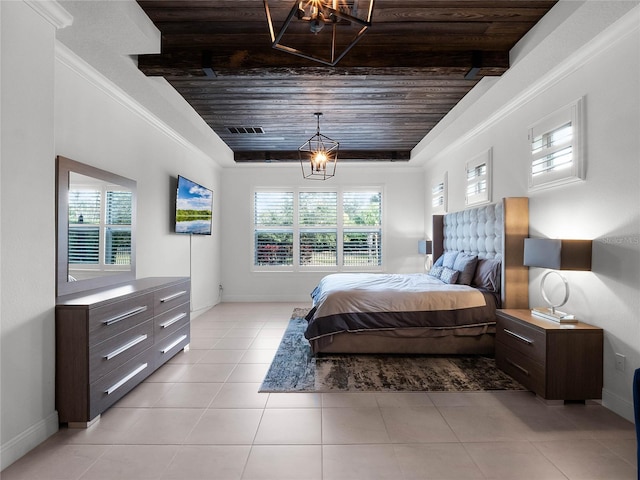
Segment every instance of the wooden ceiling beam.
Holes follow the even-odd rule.
[[[315,132],[316,122],[312,112],[323,111],[322,133],[340,142],[339,162],[360,161],[407,161],[414,146],[485,76],[500,76],[509,68],[509,51],[558,0],[375,0],[373,26],[334,68],[272,48],[263,3],[259,0],[137,0],[161,33],[161,54],[137,56],[139,70],[150,76],[163,76],[233,151],[238,163],[298,162],[297,148]],[[309,25],[295,20],[288,27],[281,44],[324,57],[328,56],[330,27],[315,35],[310,34]],[[294,4],[294,0],[268,0],[277,31]],[[348,45],[356,31],[342,23],[338,28],[338,50]]]
[[[377,150],[339,150],[338,159],[338,163],[352,161],[386,161],[390,162],[399,161],[406,161],[410,160],[411,151],[407,150],[394,151],[390,150],[385,151]],[[234,159],[236,163],[249,163],[280,162],[299,162],[299,154],[297,150],[290,151],[234,151]]]
[[[366,51],[352,50],[337,67],[323,67],[316,63],[282,52],[270,48],[259,52],[235,51],[231,53],[211,52],[208,60],[215,76],[226,76],[230,75],[258,77],[276,75],[321,75],[325,76],[340,75],[397,75],[400,71],[403,75],[432,76],[446,77],[463,75],[472,66],[473,50],[440,52],[400,50],[396,48],[394,52]],[[195,49],[167,51],[163,54],[143,55],[138,56],[138,68],[148,76],[180,77],[185,76],[206,76],[202,66],[207,64],[202,51]],[[501,51],[484,51],[481,67],[493,71],[505,71],[509,66],[509,53]]]
[[[447,1],[440,4],[432,1],[420,1],[410,5],[397,2],[385,5],[378,0],[373,15],[375,23],[426,22],[536,22],[549,10],[550,1],[520,1],[506,0],[502,2],[491,2],[492,6],[481,5],[477,2]],[[246,23],[266,22],[265,10],[261,2],[253,1],[248,5],[242,6],[237,2],[212,1],[208,2],[201,1],[195,2],[181,1],[175,4],[165,1],[151,2],[139,1],[147,14],[154,22],[161,24],[188,22],[202,22],[237,23],[241,20]],[[270,10],[275,21],[284,21],[294,2],[290,1],[280,7],[270,0]]]

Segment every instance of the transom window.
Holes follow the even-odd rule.
[[[282,270],[291,271],[309,269],[344,270],[363,270],[380,269],[382,265],[382,193],[380,188],[372,189],[342,191],[334,190],[258,190],[254,192],[254,229],[253,265],[256,270]]]
[[[529,188],[545,187],[582,179],[583,175],[582,163],[581,132],[582,99],[579,100],[553,113],[532,126],[529,131],[530,160],[529,183]]]
[[[432,211],[434,214],[445,213],[447,209],[447,179],[449,173],[445,172],[439,181],[432,185],[431,192],[431,199]]]
[[[488,150],[478,155],[466,163],[466,182],[465,203],[467,206],[491,202],[491,181],[492,159],[492,148]]]

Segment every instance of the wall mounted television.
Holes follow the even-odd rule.
[[[212,235],[212,223],[213,191],[207,188],[182,176],[178,176],[176,198],[175,232],[181,234],[204,235]]]

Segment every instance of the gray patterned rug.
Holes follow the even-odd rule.
[[[324,355],[317,358],[313,356],[308,341],[303,337],[307,322],[303,319],[306,309],[295,309],[277,352],[260,388],[259,392],[319,392],[342,391],[475,391],[498,390],[526,390],[519,383],[497,368],[493,358],[482,356],[413,356],[387,355]]]

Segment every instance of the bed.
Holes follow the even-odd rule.
[[[324,276],[312,293],[313,305],[307,317],[308,325],[305,335],[314,353],[457,354],[492,354],[494,346],[496,308],[528,308],[528,272],[522,261],[524,238],[528,236],[528,198],[512,197],[493,204],[433,217],[433,255],[437,260],[430,272],[418,274],[387,274],[343,273]]]

